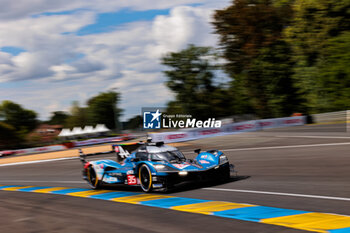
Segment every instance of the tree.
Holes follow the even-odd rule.
[[[16,103],[6,100],[1,103],[0,106],[0,147],[5,148],[14,148],[22,145],[26,140],[26,135],[31,131],[37,126],[37,118],[36,120],[37,115],[34,111],[22,108],[22,106]]]
[[[220,44],[223,51],[223,57],[228,61],[225,67],[225,69],[232,79],[232,87],[235,91],[235,95],[236,102],[241,104],[240,109],[247,112],[253,110],[261,117],[276,117],[289,115],[291,112],[296,111],[300,108],[299,98],[292,78],[293,72],[293,65],[290,46],[283,39],[283,29],[290,24],[292,12],[289,1],[255,0],[235,0],[232,5],[225,9],[216,11],[213,23],[217,33],[220,37]]]
[[[65,126],[69,128],[78,127],[83,127],[87,125],[88,123],[88,118],[87,109],[79,106],[79,103],[76,101],[74,101],[70,110],[70,116],[66,119]]]
[[[53,125],[64,125],[69,116],[69,114],[63,111],[55,111],[54,113],[53,111],[50,119],[48,122],[48,124]]]
[[[126,125],[122,128],[127,129],[137,129],[142,127],[142,121],[143,123],[142,116],[138,115],[136,116],[131,118],[126,122],[124,122],[124,125]]]
[[[24,134],[28,133],[36,127],[38,122],[37,119],[37,115],[34,111],[25,109],[20,105],[16,103],[9,101],[6,100],[1,103],[0,108],[0,116],[4,119],[3,122],[13,127],[14,127],[15,131]]]
[[[350,19],[350,2],[347,0],[341,0],[337,1],[331,0],[296,0],[294,6],[294,16],[291,25],[285,29],[285,34],[288,41],[293,47],[294,54],[294,59],[296,62],[294,78],[300,87],[301,93],[305,97],[307,106],[313,112],[340,110],[346,108],[348,101],[347,95],[349,74],[348,65],[342,61],[349,61],[348,45],[349,41]]]
[[[302,99],[296,94],[297,90],[294,85],[292,79],[294,63],[291,58],[291,50],[289,45],[283,40],[279,40],[267,47],[261,49],[258,56],[252,60],[251,68],[247,71],[246,82],[250,84],[249,89],[251,98],[254,102],[255,109],[259,116],[266,117],[274,117],[289,116],[298,109],[303,109],[300,105]]]
[[[168,54],[162,58],[162,64],[168,67],[164,72],[168,79],[166,84],[176,95],[176,100],[169,103],[168,106],[168,112],[184,113],[189,114],[199,119],[205,119],[211,117],[219,117],[231,113],[231,98],[226,98],[227,102],[222,97],[230,96],[228,91],[214,84],[214,71],[218,69],[218,65],[215,65],[216,55],[211,47],[198,47],[190,44],[187,48],[178,52],[173,52]],[[218,112],[213,111],[214,102],[216,102],[216,107],[221,106],[222,109]]]
[[[98,95],[93,97],[87,101],[88,108],[89,124],[104,124],[110,129],[116,129],[118,126],[119,118],[121,114],[122,110],[116,107],[120,99],[120,95],[116,92],[111,91],[107,92],[103,92]]]
[[[289,27],[286,28],[285,33],[288,39],[292,44],[296,54],[297,55],[304,58],[307,66],[314,66],[320,54],[323,50],[324,46],[328,43],[327,40],[338,36],[344,32],[350,30],[350,14],[349,10],[350,6],[350,2],[347,0],[296,0],[294,4],[294,15],[292,23]]]
[[[217,10],[214,16],[214,21],[215,31],[220,37],[220,45],[222,46],[224,58],[228,61],[227,70],[230,73],[237,74],[241,73],[246,69],[250,67],[251,61],[253,59],[259,54],[260,49],[274,43],[277,40],[281,38],[283,28],[290,22],[290,16],[292,12],[290,7],[286,4],[276,7],[271,0],[235,0],[232,5],[222,10]]]
[[[87,125],[91,125],[104,124],[110,129],[115,129],[116,127],[115,122],[117,122],[122,110],[116,107],[120,97],[118,93],[111,91],[107,92],[103,92],[91,98],[87,102],[87,107],[80,107],[78,102],[74,101],[70,110],[70,114],[65,122],[65,126],[70,128],[75,127],[83,127]],[[61,111],[58,115],[61,119],[65,117]]]
[[[15,128],[3,122],[0,122],[0,149],[11,148],[12,146],[20,144],[21,140],[16,133]]]
[[[316,65],[316,69],[318,74],[316,77],[317,82],[320,87],[318,94],[319,101],[317,107],[317,111],[323,112],[328,111],[336,111],[350,108],[350,65],[350,32],[344,32],[343,34],[328,40],[320,58]]]

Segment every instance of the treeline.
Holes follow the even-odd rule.
[[[168,67],[164,74],[169,78],[166,84],[176,95],[176,99],[168,104],[168,112],[186,112],[198,118],[219,117],[240,114],[252,113],[262,118],[287,116],[295,112],[301,112],[305,114],[350,109],[350,1],[346,0],[235,0],[229,7],[216,11],[213,20],[214,29],[220,40],[220,47],[216,49],[191,45],[182,51],[170,53],[162,58],[162,63]],[[223,76],[219,70],[224,70],[230,80],[225,82],[220,82]]]
[[[0,105],[0,150],[2,147],[11,148],[16,147],[25,144],[26,138],[29,132],[30,132],[38,125],[37,115],[34,111],[25,109],[20,105],[10,101],[3,101]]]
[[[53,114],[50,119],[47,123],[52,125],[55,124],[60,124],[68,128],[79,127],[83,127],[87,125],[105,124],[109,129],[117,129],[120,127],[119,120],[122,110],[117,107],[120,100],[120,94],[116,92],[112,91],[103,92],[89,99],[86,103],[86,107],[81,107],[77,101],[73,102],[71,107],[69,113],[64,112],[60,111],[51,113]]]
[[[20,148],[24,146],[40,145],[41,141],[35,136],[31,136],[31,132],[40,124],[61,125],[64,127],[72,128],[78,126],[82,127],[88,125],[105,124],[110,129],[120,129],[119,119],[122,110],[117,107],[120,97],[119,93],[111,91],[107,92],[103,92],[89,99],[86,103],[86,107],[79,106],[78,102],[73,102],[73,103],[69,112],[60,111],[54,112],[48,121],[41,121],[37,119],[38,114],[36,112],[24,108],[18,104],[7,100],[0,103],[0,149],[8,148]]]

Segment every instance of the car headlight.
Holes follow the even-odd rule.
[[[228,158],[224,155],[221,155],[219,158],[219,164],[222,164],[228,162]]]
[[[174,171],[178,171],[168,166],[160,164],[155,164],[157,165],[153,165],[155,169],[159,172],[165,172]]]
[[[154,168],[157,170],[163,170],[167,167],[165,165],[157,164],[158,165],[154,165]]]
[[[179,174],[181,176],[185,176],[189,173],[186,171],[180,171]]]

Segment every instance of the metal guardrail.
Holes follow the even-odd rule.
[[[334,123],[338,122],[341,123],[345,123],[348,121],[350,121],[350,110],[343,110],[345,111],[328,112],[326,113],[312,114],[312,118],[314,123]]]

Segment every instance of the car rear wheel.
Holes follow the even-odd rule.
[[[152,176],[151,172],[149,168],[146,164],[143,164],[139,169],[139,175],[140,185],[143,191],[146,192],[150,192],[152,189]]]
[[[91,187],[91,188],[96,189],[100,188],[100,181],[99,181],[94,168],[91,166],[90,165],[87,169],[87,174],[88,182]]]

